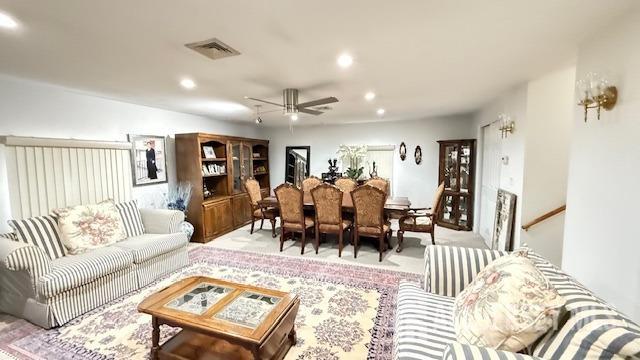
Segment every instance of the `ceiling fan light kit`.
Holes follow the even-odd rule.
[[[334,97],[329,97],[310,101],[303,103],[298,103],[299,90],[292,88],[283,89],[283,103],[281,104],[256,98],[248,97],[244,97],[247,99],[281,107],[284,115],[289,117],[291,121],[296,121],[299,117],[298,113],[303,113],[313,115],[320,115],[324,112],[310,108],[313,107],[320,106],[332,103],[338,102],[338,99]]]

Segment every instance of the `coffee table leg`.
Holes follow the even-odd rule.
[[[288,336],[290,341],[293,347],[294,346],[297,344],[297,340],[295,328],[292,328],[292,329]]]
[[[158,359],[159,344],[160,332],[158,319],[156,317],[152,317],[152,340],[151,359],[154,360]]]

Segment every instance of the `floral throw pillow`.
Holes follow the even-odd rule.
[[[58,224],[62,237],[62,242],[67,249],[69,254],[74,255],[83,253],[88,250],[103,247],[117,242],[126,238],[126,233],[122,219],[118,210],[112,201],[106,201],[98,204],[86,205],[80,205],[72,207],[54,210],[54,212],[58,217]]]
[[[454,326],[458,342],[507,351],[517,352],[527,347],[544,334],[554,325],[565,302],[544,276],[527,256],[527,252],[518,252],[498,258],[485,267],[467,287],[456,297],[454,305]]]

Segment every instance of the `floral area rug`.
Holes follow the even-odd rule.
[[[57,329],[44,330],[23,320],[12,322],[0,331],[0,352],[4,351],[19,359],[148,359],[151,341],[151,317],[137,312],[137,306],[144,298],[184,277],[202,275],[299,294],[301,302],[296,321],[297,345],[291,348],[285,359],[388,359],[392,357],[395,310],[398,285],[401,280],[420,282],[420,276],[416,274],[330,263],[309,259],[198,247],[190,251],[190,265],[138,291],[134,292],[90,312]],[[162,342],[180,330],[163,325],[161,329]]]

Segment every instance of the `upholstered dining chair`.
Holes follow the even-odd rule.
[[[351,229],[352,222],[348,220],[344,220],[342,216],[342,212],[343,192],[335,186],[328,184],[322,184],[311,190],[315,211],[315,242],[316,254],[318,253],[320,238],[320,234],[338,234],[338,240],[339,249],[338,253],[340,258],[344,246],[343,241],[344,232]]]
[[[317,177],[313,176],[310,176],[302,181],[302,189],[304,192],[308,192],[312,189],[322,184],[322,180]]]
[[[358,244],[360,236],[378,238],[379,257],[379,261],[382,261],[383,252],[386,251],[387,244],[391,236],[390,222],[385,221],[384,208],[387,196],[385,192],[373,186],[364,185],[355,189],[351,193],[354,209],[354,232],[353,236],[354,258],[357,257]]]
[[[347,177],[343,177],[338,179],[335,181],[335,186],[339,188],[342,192],[347,193],[349,193],[355,189],[358,185],[356,181],[351,178]]]
[[[245,179],[244,186],[249,196],[252,213],[252,220],[250,232],[252,234],[254,230],[255,221],[259,219],[260,221],[260,229],[262,231],[264,220],[268,218],[272,226],[272,237],[276,237],[275,229],[276,227],[276,218],[278,215],[278,209],[271,207],[265,207],[259,204],[262,199],[262,194],[261,194],[259,182],[253,178]]]
[[[389,191],[389,181],[383,178],[378,177],[375,177],[371,178],[365,182],[365,185],[369,185],[379,189],[382,190],[388,197]]]
[[[438,187],[434,195],[431,208],[410,208],[408,213],[399,219],[399,229],[397,234],[398,240],[398,244],[396,252],[401,252],[402,250],[404,231],[426,233],[430,233],[433,246],[435,243],[435,238],[434,233],[435,227],[435,223],[437,219],[441,208],[441,204],[444,192],[444,181]]]
[[[295,233],[301,233],[301,254],[304,254],[306,235],[307,231],[314,228],[314,222],[313,218],[304,215],[303,206],[303,191],[291,184],[286,183],[280,185],[274,189],[278,204],[280,213],[281,221],[280,250],[282,252],[287,231],[292,235]]]

